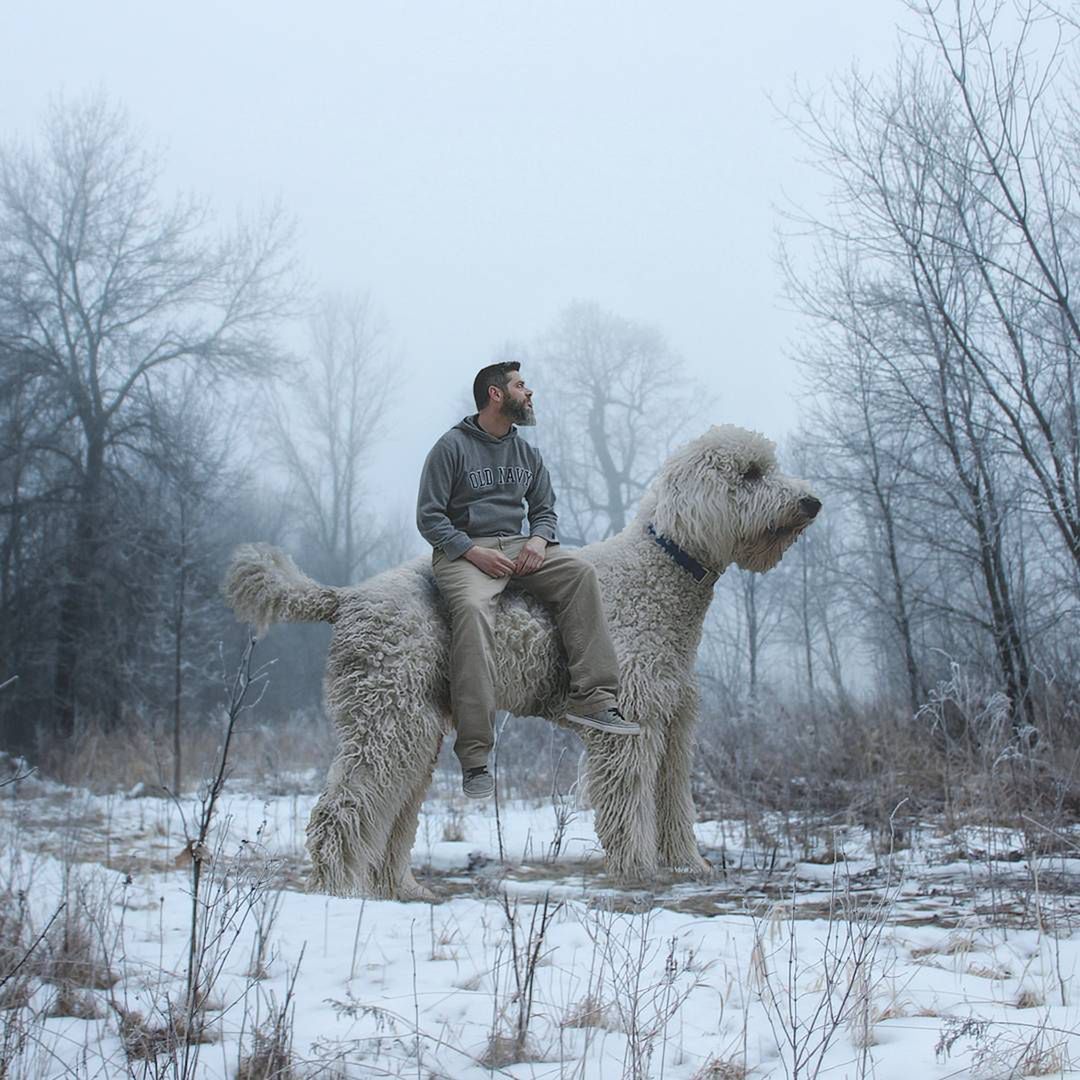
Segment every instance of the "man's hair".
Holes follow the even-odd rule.
[[[478,411],[482,410],[487,404],[489,399],[488,388],[494,386],[503,391],[507,389],[512,373],[520,370],[520,363],[516,361],[494,363],[485,367],[476,375],[473,385],[473,396]]]

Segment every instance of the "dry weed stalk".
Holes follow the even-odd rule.
[[[177,999],[164,987],[159,987],[154,1013],[148,1017],[114,999],[111,1003],[119,1023],[122,1042],[129,1061],[144,1061],[143,1071],[177,1080],[190,1080],[199,1073],[200,1047],[214,1040],[208,1017],[211,995],[252,912],[261,902],[264,922],[273,902],[265,899],[273,865],[249,866],[242,860],[229,861],[224,851],[228,829],[213,831],[219,799],[230,770],[229,754],[241,715],[258,705],[261,695],[251,704],[247,700],[252,687],[265,686],[267,667],[252,670],[253,638],[249,639],[228,692],[223,736],[214,770],[200,798],[198,813],[191,829],[178,801],[186,843],[175,865],[190,869],[190,909],[183,994]],[[255,966],[265,961],[268,930],[256,937]]]
[[[347,1017],[353,1020],[368,1019],[374,1022],[376,1030],[374,1035],[363,1038],[342,1040],[320,1037],[313,1045],[317,1067],[315,1075],[322,1077],[331,1068],[347,1069],[355,1064],[363,1070],[361,1075],[402,1076],[401,1069],[391,1073],[378,1066],[371,1068],[369,1063],[385,1056],[393,1057],[396,1050],[415,1069],[417,1065],[416,1043],[417,1039],[464,1062],[466,1068],[485,1067],[491,1073],[512,1078],[512,1074],[497,1065],[487,1063],[466,1052],[456,1041],[422,1031],[402,1015],[380,1006],[357,1001],[349,991],[345,1001],[326,999],[327,1003],[338,1017]],[[450,1065],[444,1065],[445,1072],[432,1072],[432,1077],[441,1080],[445,1077],[456,1075]]]
[[[283,888],[268,886],[257,892],[253,905],[253,915],[255,922],[255,932],[252,948],[252,957],[247,974],[249,979],[260,980],[268,977],[268,966],[271,961],[270,950],[271,939],[279,916],[283,897]]]
[[[5,890],[0,908],[0,1080],[7,1080],[15,1075],[12,1070],[16,1063],[20,1061],[30,1039],[30,1024],[25,1011],[33,992],[34,982],[28,970],[33,962],[35,953],[59,914],[59,909],[43,930],[31,944],[27,944],[28,935],[25,896],[13,897],[10,890]]]
[[[577,799],[581,776],[577,778],[566,793],[561,793],[557,787],[562,763],[567,751],[565,747],[560,750],[559,756],[552,774],[552,783],[550,796],[555,820],[552,839],[544,854],[544,862],[556,862],[560,855],[570,826],[578,816]]]
[[[533,1011],[537,970],[544,956],[544,945],[547,932],[554,918],[563,908],[563,903],[552,905],[550,893],[545,893],[542,903],[533,905],[527,931],[520,918],[520,901],[511,901],[505,890],[500,897],[510,953],[510,972],[514,981],[514,989],[509,1001],[500,1006],[496,989],[496,1015],[483,1062],[490,1067],[500,1067],[536,1058],[535,1051],[529,1046],[529,1029]],[[512,1006],[515,1013],[507,1031],[505,1019]]]
[[[661,1045],[661,1073],[665,1066],[668,1026],[693,991],[703,984],[701,977],[707,969],[696,963],[692,950],[680,962],[677,939],[673,937],[660,945],[652,934],[655,908],[636,915],[623,915],[610,910],[594,909],[585,927],[599,954],[619,1029],[627,1035],[623,1071],[627,1080],[647,1080],[658,1041]],[[646,972],[661,953],[665,948],[663,976],[649,983]]]
[[[303,948],[286,988],[286,994],[279,1008],[271,995],[271,1012],[266,1024],[255,1024],[252,1051],[240,1059],[235,1080],[294,1080],[295,1074],[292,1048],[296,982],[303,959]]]
[[[886,974],[875,970],[878,947],[893,910],[896,895],[887,891],[883,898],[870,904],[859,904],[846,877],[841,887],[837,862],[834,868],[821,960],[806,971],[798,953],[797,891],[793,888],[785,919],[777,908],[771,930],[783,938],[781,946],[770,954],[766,938],[771,931],[758,924],[752,961],[760,999],[765,1009],[788,1080],[816,1080],[824,1067],[825,1059],[842,1026],[851,1025],[860,1052],[857,1076],[866,1076],[870,1058],[867,1052],[873,1041],[871,1014],[875,986]],[[769,962],[785,951],[783,972]],[[802,985],[808,973],[816,975],[812,989]]]
[[[194,833],[186,831],[186,844],[180,859],[189,862],[191,877],[191,899],[183,1029],[189,1032],[199,1031],[201,1007],[223,965],[231,944],[222,941],[227,927],[233,927],[232,943],[239,934],[242,924],[228,919],[217,919],[218,933],[214,934],[210,926],[215,909],[232,902],[249,911],[260,891],[257,883],[245,891],[245,895],[237,898],[220,878],[209,900],[203,893],[204,882],[213,857],[209,842],[218,802],[229,772],[229,755],[237,724],[241,716],[258,705],[266,686],[268,665],[253,670],[253,657],[256,639],[250,635],[230,687],[225,716],[225,728],[214,774],[202,795]],[[193,1072],[199,1055],[188,1052],[190,1044],[184,1043],[180,1074],[186,1080]],[[254,702],[247,703],[249,692],[258,685],[260,693]]]
[[[1080,1063],[1069,1055],[1069,1044],[1076,1031],[1052,1026],[1048,1014],[1037,1024],[992,1022],[976,1016],[961,1018],[947,1018],[935,1048],[935,1053],[939,1060],[948,1060],[959,1042],[971,1042],[971,1075],[1002,1078],[1059,1075],[1077,1068]]]

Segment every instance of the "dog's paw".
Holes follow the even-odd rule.
[[[417,882],[413,882],[399,886],[392,898],[400,902],[412,902],[433,903],[440,902],[442,898],[436,893]]]
[[[723,868],[716,866],[703,856],[696,855],[691,858],[673,861],[670,865],[671,872],[676,876],[692,878],[699,881],[709,881],[716,880],[724,876]]]

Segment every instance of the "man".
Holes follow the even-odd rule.
[[[498,598],[510,580],[550,604],[568,656],[570,680],[569,720],[611,734],[638,734],[641,728],[623,717],[617,707],[618,667],[603,611],[597,579],[591,566],[558,546],[553,488],[539,451],[518,437],[515,425],[534,425],[533,391],[526,386],[517,361],[483,367],[474,380],[473,392],[478,414],[467,417],[440,438],[427,456],[421,477],[417,508],[417,527],[433,548],[432,567],[439,587],[448,604],[451,618],[451,706],[457,734],[455,750],[463,770],[463,793],[472,798],[488,798],[495,789],[486,763],[493,744],[494,693],[494,632]],[[522,531],[524,506],[528,505],[528,533]]]

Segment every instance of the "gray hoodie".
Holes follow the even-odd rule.
[[[557,543],[555,499],[547,469],[538,450],[518,437],[516,426],[500,439],[487,433],[479,425],[476,416],[467,417],[443,435],[429,452],[422,471],[417,504],[417,527],[425,539],[451,559],[458,558],[473,545],[471,537],[492,536],[521,536],[525,501],[528,505],[529,535],[542,537],[550,543]]]

